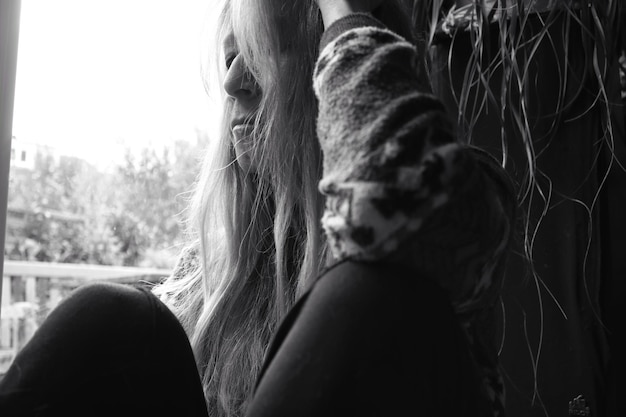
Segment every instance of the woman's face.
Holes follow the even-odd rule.
[[[245,173],[255,171],[253,162],[254,130],[254,122],[261,98],[261,90],[257,82],[249,72],[238,49],[234,35],[231,31],[226,37],[223,45],[225,64],[227,70],[223,85],[225,91],[231,100],[232,108],[228,122],[231,130],[231,138],[234,148],[237,162]]]

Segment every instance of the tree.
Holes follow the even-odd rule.
[[[12,168],[9,193],[9,211],[21,217],[21,222],[12,222],[10,213],[8,228],[10,246],[6,249],[8,259],[15,259],[111,265],[170,267],[178,250],[177,245],[182,239],[181,215],[186,203],[184,197],[193,184],[197,172],[199,151],[206,143],[206,137],[199,132],[196,143],[177,141],[170,147],[159,151],[146,147],[136,154],[127,149],[123,162],[111,173],[100,172],[93,166],[78,158],[66,157],[55,158],[50,152],[42,151],[37,154],[33,170]]]
[[[100,214],[104,206],[101,196],[106,196],[101,192],[107,189],[108,178],[86,162],[77,158],[69,157],[55,158],[50,152],[40,151],[36,156],[33,170],[15,168],[11,171],[9,195],[9,210],[21,214],[23,221],[19,227],[8,227],[13,244],[8,253],[9,259],[19,259],[58,262],[77,263],[119,264],[117,243]]]

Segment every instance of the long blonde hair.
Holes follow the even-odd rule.
[[[310,16],[301,20],[302,25],[289,25],[290,33],[279,34],[262,24],[268,12],[253,1],[241,0],[222,0],[217,39],[218,51],[228,31],[232,30],[237,40],[239,51],[262,91],[262,98],[255,124],[254,160],[258,163],[254,172],[243,172],[236,162],[228,124],[231,105],[225,96],[221,136],[215,146],[207,153],[188,213],[188,227],[198,265],[170,278],[155,290],[177,315],[190,338],[203,384],[210,415],[223,416],[242,415],[252,390],[268,344],[277,326],[296,299],[314,279],[325,259],[325,247],[320,225],[322,200],[316,188],[321,174],[321,154],[315,134],[316,101],[312,89],[311,77],[322,29],[312,7],[302,11]],[[279,58],[290,49],[294,52],[286,61]],[[224,62],[220,51],[217,63]],[[283,45],[290,38],[291,45]]]

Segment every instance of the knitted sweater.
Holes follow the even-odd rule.
[[[458,143],[443,106],[434,96],[420,92],[416,66],[419,58],[413,45],[387,29],[377,20],[366,14],[354,14],[339,20],[329,27],[324,35],[314,75],[314,89],[319,100],[318,135],[324,155],[324,174],[319,186],[327,201],[322,221],[334,260],[354,259],[363,261],[390,260],[408,266],[442,286],[447,292],[468,338],[484,384],[484,393],[492,403],[493,415],[501,415],[503,408],[503,388],[498,366],[493,314],[501,285],[503,260],[510,237],[515,206],[515,198],[508,178],[498,163],[486,154]]]

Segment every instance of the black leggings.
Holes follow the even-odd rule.
[[[404,416],[462,416],[473,417],[493,415],[486,397],[482,392],[477,370],[471,357],[469,345],[450,304],[447,294],[436,284],[419,276],[415,271],[384,263],[344,262],[331,269],[318,280],[312,289],[291,311],[279,330],[271,346],[253,399],[248,409],[249,416],[258,417],[290,416],[307,417],[357,416],[362,417]]]
[[[0,417],[24,416],[208,416],[200,381],[191,348],[185,333],[174,315],[150,291],[117,284],[90,284],[76,290],[53,311],[19,354],[0,383]]]
[[[445,415],[485,416],[477,379],[465,339],[444,293],[432,283],[418,279],[409,272],[383,265],[344,263],[322,276],[284,322],[269,353],[263,377],[251,404],[248,416],[323,416]],[[89,284],[77,290],[54,310],[17,357],[0,384],[0,416],[173,416],[208,416],[200,381],[187,337],[174,315],[151,292],[127,286],[110,284]]]

